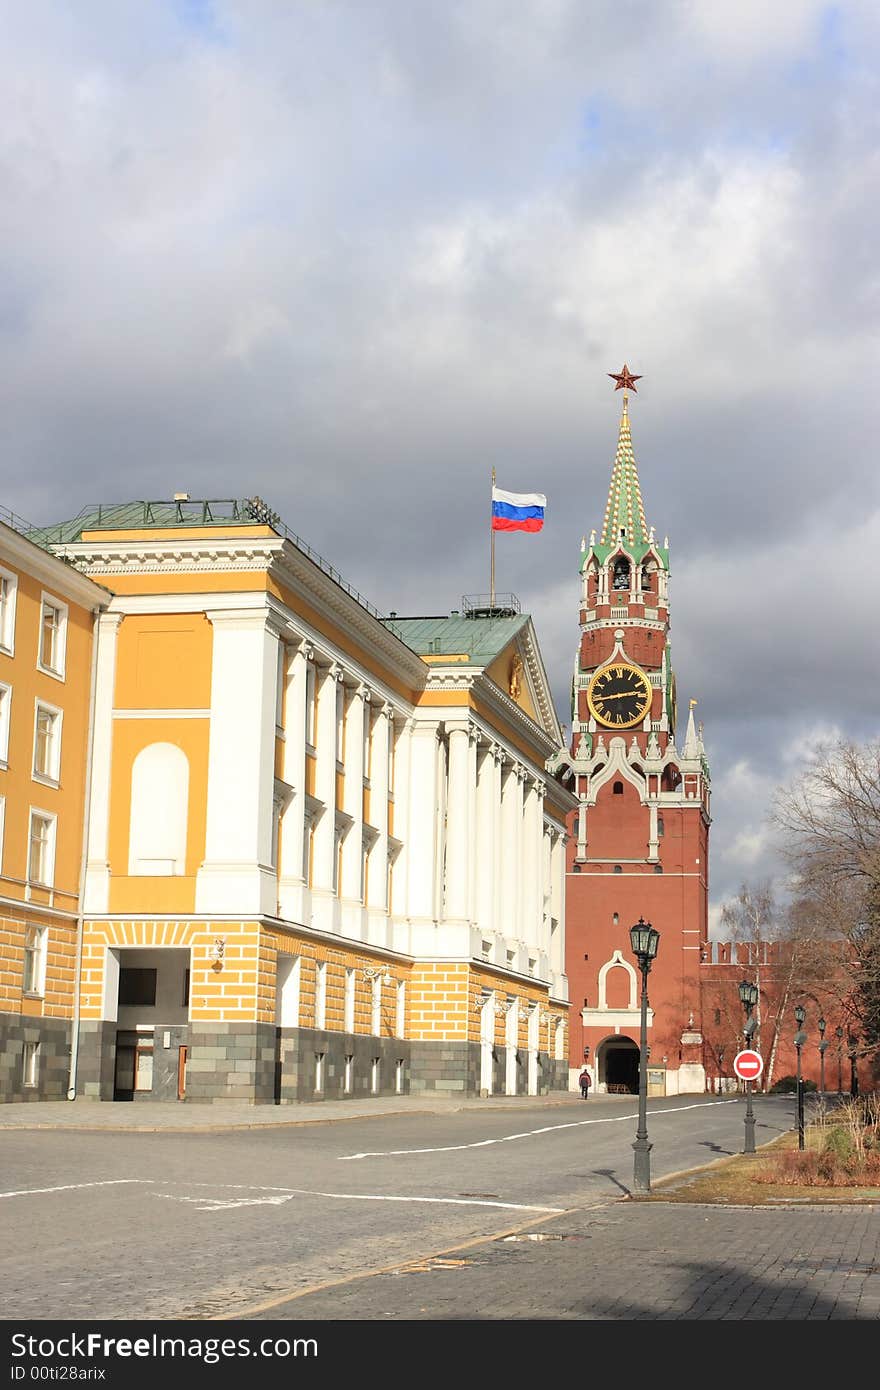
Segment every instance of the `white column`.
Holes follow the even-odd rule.
[[[88,821],[87,856],[83,910],[89,913],[106,913],[109,909],[109,820],[113,730],[113,712],[118,632],[124,616],[119,613],[104,612],[97,618],[93,639],[97,644],[94,722],[90,802],[87,809]]]
[[[416,721],[412,726],[409,741],[409,794],[407,848],[407,911],[410,919],[434,921],[436,868],[435,857],[437,834],[437,800],[438,744],[439,728],[437,723]]]
[[[342,676],[342,668],[334,662],[329,667],[317,671],[317,692],[315,795],[324,808],[316,824],[314,836],[313,888],[328,893],[332,891],[335,851],[336,801],[336,775],[337,685]]]
[[[392,708],[387,702],[378,708],[373,722],[370,785],[370,823],[379,832],[370,856],[369,895],[369,908],[378,912],[387,912],[390,906],[387,901],[388,809],[389,734],[393,715]]]
[[[399,920],[409,916],[409,865],[410,859],[409,838],[411,755],[413,720],[407,720],[399,732],[389,719],[389,742],[394,741],[395,750],[393,784],[389,787],[394,796],[393,811],[393,824],[388,831],[402,844],[395,863],[392,886],[392,898],[389,909],[394,918]]]
[[[492,913],[492,924],[496,934],[503,934],[503,890],[502,881],[503,859],[503,788],[505,753],[497,744],[493,748],[494,766],[493,773],[495,810],[494,820],[493,873],[494,895]]]
[[[561,830],[554,836],[551,853],[551,915],[558,923],[554,938],[551,955],[551,965],[554,972],[561,977],[565,972],[565,938],[564,933],[565,881],[565,834]]]
[[[472,923],[477,915],[477,883],[479,867],[477,853],[477,771],[480,734],[474,725],[469,726],[468,765],[468,814],[470,850],[469,859],[468,898],[468,918]]]
[[[534,778],[527,777],[524,782],[524,794],[520,861],[521,865],[520,898],[522,913],[520,936],[530,947],[537,947],[541,937],[540,904],[539,900],[540,882],[540,861],[539,856],[541,833],[541,825],[539,813],[540,800],[539,785]]]
[[[277,909],[277,882],[272,853],[276,697],[278,661],[278,633],[269,624],[266,612],[207,612],[213,627],[212,677],[205,858],[196,878],[196,912],[276,913]]]
[[[342,874],[341,897],[360,902],[361,864],[363,848],[364,742],[364,724],[369,715],[369,690],[360,683],[351,693],[346,714],[345,748],[344,795],[343,809],[352,817],[352,824],[346,836],[342,853]]]
[[[446,887],[444,918],[459,922],[469,917],[469,893],[471,840],[469,766],[470,729],[468,724],[446,722],[449,745],[446,854]]]
[[[478,768],[476,798],[476,849],[474,860],[477,867],[477,886],[475,906],[478,925],[485,936],[491,940],[495,929],[494,910],[497,887],[495,850],[497,834],[498,802],[496,771],[496,745],[492,744],[483,749]]]
[[[285,697],[285,738],[283,760],[283,778],[293,789],[293,794],[281,818],[279,877],[279,899],[281,915],[290,920],[304,921],[302,893],[309,868],[304,861],[306,789],[306,699],[308,664],[314,649],[303,640],[296,649],[292,648],[287,670],[287,681]]]
[[[521,814],[521,788],[518,765],[512,764],[506,770],[502,782],[501,811],[500,930],[507,939],[517,937],[519,884],[519,867],[518,855]]]

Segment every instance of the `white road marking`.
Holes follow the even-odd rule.
[[[171,1193],[160,1193],[156,1192],[150,1195],[170,1200],[188,1203],[198,1204],[197,1209],[203,1211],[223,1211],[247,1206],[264,1205],[271,1205],[278,1206],[290,1201],[293,1194],[255,1198],[231,1198],[227,1199],[213,1198],[206,1194],[199,1196],[182,1196]]]
[[[40,1189],[29,1189],[5,1192],[0,1192],[0,1198],[6,1198],[37,1195],[43,1195],[67,1191],[127,1184],[152,1184],[154,1180],[138,1179],[116,1179],[72,1184]]]
[[[407,1156],[467,1150],[531,1138],[539,1135],[592,1125],[631,1122],[639,1117],[636,1113],[585,1120],[538,1128],[533,1130],[470,1143],[429,1148],[386,1151],[370,1151],[338,1156],[340,1161],[348,1161],[374,1157]],[[649,1112],[652,1121],[668,1115],[698,1108],[704,1109],[714,1105],[737,1103],[738,1097],[734,1099],[699,1103],[675,1107],[666,1110]]]
[[[187,1183],[182,1186],[194,1186],[225,1187],[235,1190],[262,1191],[273,1191],[285,1194],[277,1197],[254,1199],[231,1199],[224,1201],[208,1196],[179,1196],[169,1193],[153,1193],[152,1195],[182,1202],[211,1204],[197,1208],[205,1211],[226,1210],[238,1206],[266,1204],[281,1205],[295,1195],[300,1195],[351,1201],[369,1201],[491,1207],[513,1210],[558,1214],[565,1210],[554,1207],[477,1199],[462,1199],[374,1194],[357,1194],[298,1189],[264,1188],[227,1184],[205,1184]]]

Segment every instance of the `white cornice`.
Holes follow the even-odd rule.
[[[106,608],[111,598],[109,592],[54,555],[41,548],[4,524],[0,522],[0,555],[23,572],[37,579],[55,592],[88,609]]]

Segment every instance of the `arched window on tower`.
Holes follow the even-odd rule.
[[[641,575],[641,584],[643,592],[649,593],[653,591],[654,587],[654,577],[655,567],[653,563],[649,562],[643,565]]]
[[[624,790],[622,781],[615,781],[613,785],[613,794],[622,796]]]
[[[614,591],[627,590],[630,586],[630,566],[629,561],[620,555],[614,562],[613,570],[612,587]]]

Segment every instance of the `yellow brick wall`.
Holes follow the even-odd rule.
[[[300,1026],[310,1028],[316,1027],[316,993],[317,969],[320,964],[327,965],[326,1004],[326,1029],[343,1032],[346,968],[355,969],[354,1032],[368,1036],[372,1030],[372,985],[363,975],[365,968],[387,970],[392,980],[388,986],[383,983],[380,1022],[381,1036],[395,1036],[398,982],[403,980],[407,984],[405,1029],[408,1029],[411,1004],[411,966],[400,962],[387,962],[350,947],[335,947],[277,928],[264,928],[261,937],[261,986],[265,979],[265,993],[261,994],[258,1021],[271,1023],[275,1022],[275,990],[277,954],[281,952],[301,957],[300,998]]]
[[[191,949],[190,1017],[192,1021],[252,1021],[256,1014],[259,938],[259,926],[253,922],[231,922],[122,921],[86,922],[84,930],[81,1007],[83,1019],[99,1019],[102,1015],[105,955],[107,947],[122,948],[173,947]],[[214,940],[225,937],[225,954],[222,964],[213,961],[210,955]]]
[[[567,1010],[560,1006],[548,1004],[548,991],[538,986],[528,985],[477,968],[470,971],[469,984],[468,1016],[469,1024],[468,1039],[472,1041],[480,1041],[480,1016],[477,999],[485,989],[495,991],[496,998],[504,1000],[510,994],[528,1007],[537,1003],[541,1014],[550,1013],[550,1022],[539,1022],[539,1050],[554,1053],[553,1042],[556,1023],[561,1019],[565,1026],[567,1049]],[[496,1046],[504,1046],[506,1042],[506,1015],[498,1013],[495,1018],[494,1042]],[[517,1046],[524,1049],[528,1046],[528,1020],[521,1018],[518,1023]],[[550,1046],[548,1050],[548,1026],[550,1030]]]
[[[13,909],[0,916],[0,1012],[25,1014],[31,1016],[70,1018],[72,1013],[76,950],[76,928],[74,923],[66,919],[54,919],[43,916],[27,918]],[[22,991],[24,964],[24,947],[26,930],[29,925],[47,928],[45,986],[43,998],[25,997]]]
[[[465,1040],[468,1036],[469,966],[465,963],[454,964],[436,963],[416,963],[412,969],[409,1009],[410,1013],[409,1034],[412,1040]]]

